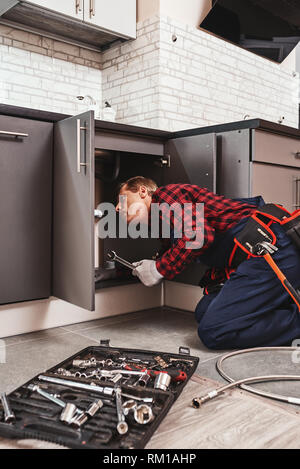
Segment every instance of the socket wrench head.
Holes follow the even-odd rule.
[[[150,375],[149,375],[146,373],[144,373],[139,379],[137,384],[140,386],[145,387],[146,387],[150,379]]]
[[[85,424],[88,420],[88,416],[84,413],[82,413],[77,416],[78,417],[73,418],[72,422],[71,422],[73,426],[79,428]]]
[[[103,402],[100,398],[100,400],[93,402],[86,411],[86,414],[90,416],[91,417],[95,416],[95,415],[103,406]]]
[[[171,382],[171,376],[166,373],[161,373],[159,374],[158,374],[155,380],[154,387],[155,389],[159,389],[165,391],[167,391]]]
[[[140,404],[134,411],[134,417],[136,422],[143,425],[147,424],[153,421],[154,417],[152,409],[150,406],[144,404]]]
[[[75,405],[70,403],[67,403],[61,414],[60,419],[60,421],[65,422],[63,423],[71,424],[72,421],[77,411],[77,409]]]
[[[124,415],[126,416],[132,411],[134,411],[137,406],[137,405],[136,401],[132,400],[127,400],[129,401],[124,402],[122,406],[123,408]]]
[[[126,434],[128,431],[128,426],[126,422],[119,422],[117,426],[117,430],[120,435]]]

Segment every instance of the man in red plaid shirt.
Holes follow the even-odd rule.
[[[162,208],[160,212],[160,229],[163,223],[170,225],[170,238],[165,245],[165,250],[157,260],[143,260],[135,264],[136,268],[133,272],[145,286],[151,287],[159,283],[164,279],[172,280],[192,262],[201,262],[209,268],[200,284],[204,288],[204,295],[196,309],[199,336],[208,347],[216,349],[229,348],[241,348],[290,344],[292,340],[300,336],[300,317],[298,309],[286,292],[280,290],[276,276],[261,258],[253,258],[241,263],[236,270],[229,269],[229,261],[234,245],[234,238],[244,227],[246,223],[257,208],[265,204],[261,197],[239,200],[232,200],[216,194],[204,188],[188,184],[172,184],[159,188],[152,180],[138,176],[121,185],[117,210],[126,212],[128,225],[134,220],[142,223],[151,220],[151,210],[155,204]],[[288,237],[276,226],[278,244],[284,247],[277,256],[277,264],[290,269],[291,279],[297,289],[300,285],[300,256]],[[197,219],[197,204],[204,204],[200,226]],[[189,228],[179,238],[174,235],[182,225]],[[167,210],[174,204],[181,207],[180,213]],[[196,235],[195,245],[191,248],[187,247],[192,238],[192,234]],[[123,196],[127,202],[125,208],[120,202]],[[192,210],[184,210],[185,206],[192,207]],[[277,322],[282,315],[283,321]],[[198,237],[202,242],[197,244]]]

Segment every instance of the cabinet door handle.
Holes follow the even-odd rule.
[[[295,188],[295,204],[292,206],[297,209],[296,210],[300,208],[300,192],[299,188],[300,178],[296,177],[294,178]]]
[[[91,19],[94,15],[95,17],[95,0],[90,0],[90,17]]]
[[[82,0],[75,0],[76,4],[76,14],[79,14],[77,13],[82,12]]]
[[[87,130],[87,127],[83,127],[82,128],[80,119],[77,119],[77,173],[81,174],[81,167],[86,167],[87,165],[86,163],[82,163],[81,160],[81,131],[83,130]]]
[[[5,131],[0,131],[0,135],[12,136],[19,137],[29,137],[29,134],[15,132]]]

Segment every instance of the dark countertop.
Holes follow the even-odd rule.
[[[162,130],[146,128],[132,125],[122,124],[99,120],[95,120],[95,129],[101,131],[131,134],[153,138],[157,138],[164,141],[173,138],[177,138],[210,133],[220,133],[230,131],[246,129],[255,129],[279,134],[296,138],[300,138],[300,129],[290,127],[256,118],[258,119],[246,120],[229,123],[196,128],[192,129],[174,132],[162,131]],[[5,115],[26,118],[36,120],[42,120],[50,122],[56,122],[71,116],[69,115],[32,109],[2,104],[0,104],[0,114]]]
[[[172,133],[155,129],[141,127],[132,125],[122,124],[99,120],[95,120],[95,129],[97,130],[120,133],[126,132],[127,134],[143,136],[165,140],[169,139],[172,135]],[[27,108],[8,105],[0,104],[0,115],[4,115],[17,117],[28,118],[28,119],[51,122],[57,122],[72,116],[69,115],[51,112]]]
[[[300,138],[300,131],[299,129],[283,125],[257,118],[257,119],[239,121],[237,122],[222,124],[192,129],[176,132],[176,134],[173,134],[173,138],[177,138],[203,134],[214,133],[220,133],[228,131],[240,130],[247,129],[255,129],[269,132],[283,135],[293,137]]]

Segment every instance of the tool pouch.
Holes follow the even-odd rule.
[[[238,234],[234,240],[235,244],[234,248],[231,254],[229,262],[229,267],[233,268],[237,268],[243,261],[251,257],[256,257],[256,248],[257,244],[264,242],[268,242],[274,245],[276,244],[276,238],[272,230],[254,215],[253,215],[246,224],[243,230]]]
[[[273,223],[278,223],[283,226],[289,236],[294,237],[295,242],[298,242],[298,246],[300,250],[300,210],[297,212],[299,217],[296,217],[281,206],[274,204],[267,204],[255,211],[255,212],[249,219],[244,228],[235,238],[235,245],[230,257],[229,263],[229,267],[233,268],[237,268],[240,263],[251,257],[259,257],[256,255],[257,249],[257,245],[263,242],[267,242],[275,246],[277,240],[275,235],[270,226]]]
[[[291,238],[296,247],[300,250],[300,210],[297,210],[291,217],[287,218],[281,222],[281,226],[285,231],[287,235]]]

